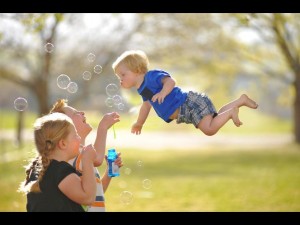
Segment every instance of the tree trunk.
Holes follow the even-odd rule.
[[[296,75],[295,84],[295,90],[296,94],[294,104],[294,122],[295,120],[294,127],[295,139],[296,143],[300,144],[300,74],[298,74]]]
[[[49,99],[48,98],[49,94],[48,85],[46,80],[42,80],[35,85],[35,89],[34,90],[36,94],[39,105],[39,115],[41,116],[49,113],[49,105],[48,103]]]
[[[22,134],[24,123],[24,111],[20,111],[18,112],[17,125],[17,144],[19,148],[22,147],[23,143],[23,138]]]
[[[295,81],[294,85],[296,94],[294,104],[294,129],[295,141],[296,143],[300,143],[300,74],[299,53],[294,50],[298,48],[297,47],[293,47],[292,42],[289,41],[286,37],[288,33],[288,32],[285,28],[284,30],[285,24],[285,20],[282,14],[275,14],[277,13],[273,14],[273,22],[272,26],[277,42],[277,44],[286,60],[287,64],[293,72],[295,76]]]

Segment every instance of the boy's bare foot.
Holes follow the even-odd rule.
[[[258,106],[258,104],[253,100],[249,98],[246,94],[242,94],[240,98],[242,101],[244,106],[246,106],[250,108],[256,109]]]
[[[243,124],[239,119],[238,115],[239,111],[239,108],[238,107],[234,107],[232,110],[232,119],[235,125],[238,127]]]

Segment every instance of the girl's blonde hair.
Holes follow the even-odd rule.
[[[19,190],[25,193],[32,192],[40,192],[39,184],[43,177],[51,161],[49,158],[49,156],[56,148],[59,141],[66,138],[70,132],[70,128],[73,124],[72,120],[66,114],[56,112],[56,113],[49,114],[41,117],[36,120],[34,124],[34,139],[38,155],[33,161],[28,164],[26,171],[26,177],[25,181],[21,185]],[[38,174],[37,180],[29,182],[32,173]]]
[[[128,50],[121,54],[112,65],[112,67],[115,74],[117,69],[120,64],[124,64],[129,70],[135,73],[140,73],[145,74],[148,70],[149,65],[149,61],[147,56],[144,51],[138,50]]]
[[[58,99],[54,105],[53,104],[51,111],[50,109],[50,113],[53,113],[58,112],[66,114],[65,113],[63,110],[64,107],[68,106],[68,100],[66,99]]]

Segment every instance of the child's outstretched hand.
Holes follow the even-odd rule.
[[[141,134],[142,126],[142,125],[136,122],[136,123],[133,124],[131,129],[131,133],[138,135]]]
[[[102,128],[108,129],[114,124],[120,121],[120,115],[116,112],[111,112],[113,113],[108,113],[104,115],[99,124],[99,126],[104,127]]]
[[[159,104],[163,103],[165,96],[162,92],[160,92],[156,94],[152,97],[151,101],[152,99],[153,102],[158,101]]]

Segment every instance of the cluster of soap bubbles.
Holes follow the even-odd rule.
[[[64,74],[62,74],[57,77],[57,85],[59,88],[67,90],[70,93],[76,93],[78,89],[78,86],[76,82],[72,82],[68,75]]]
[[[123,102],[122,98],[118,93],[119,89],[117,85],[113,83],[111,83],[106,86],[106,91],[107,97],[105,101],[105,105],[110,108],[114,107],[121,111],[124,110],[125,106]],[[92,72],[91,72],[87,70],[83,72],[82,76],[84,80],[90,80],[92,77]],[[87,59],[89,63],[93,63],[94,62],[96,58],[95,54],[91,53],[90,52],[87,56]],[[95,65],[93,69],[94,73],[99,74],[102,72],[102,66],[97,64],[98,65]]]
[[[18,111],[25,111],[23,110],[27,109],[28,105],[28,103],[26,99],[22,97],[19,97],[15,99],[14,102],[14,108]]]
[[[119,89],[117,85],[113,83],[111,83],[106,86],[106,93],[108,96],[105,101],[106,106],[111,107],[116,107],[118,110],[123,111],[125,107],[122,97],[119,94],[118,96],[118,91]]]
[[[92,77],[92,73],[89,71],[84,71],[82,75],[83,79],[86,80],[90,80]],[[87,57],[88,62],[90,63],[94,62],[96,58],[95,54],[91,53],[89,53]],[[95,65],[93,69],[94,71],[94,73],[99,74],[102,72],[102,66],[97,64],[98,65]]]
[[[69,76],[65,74],[62,74],[57,77],[57,85],[59,88],[67,90],[70,93],[76,93],[78,90],[78,86],[76,82],[71,81],[71,80]],[[92,73],[89,71],[84,71],[82,75],[83,79],[86,80],[90,80],[92,77]],[[94,67],[94,71],[96,74],[100,74],[102,71],[102,66],[100,65],[95,65]],[[54,47],[51,43],[47,43],[45,46],[45,50],[48,52],[53,51],[53,47]],[[89,53],[87,57],[87,58],[89,62],[93,62],[96,58],[96,57],[93,53]]]
[[[134,194],[131,192],[127,190],[123,190],[125,191],[121,191],[120,196],[120,200],[123,204],[127,205],[131,204],[134,198]],[[146,178],[142,180],[141,185],[142,183],[142,188],[148,190],[152,188],[152,182],[150,179]],[[129,176],[131,173],[132,175],[132,169],[128,167],[127,167],[122,171],[124,171],[124,175]],[[119,187],[123,189],[127,188],[127,184],[126,181],[122,180],[119,183]],[[144,163],[140,160],[139,159],[136,163],[136,164],[139,169],[142,168],[143,164]],[[142,194],[147,194],[147,196],[152,196],[152,192],[145,192]]]

